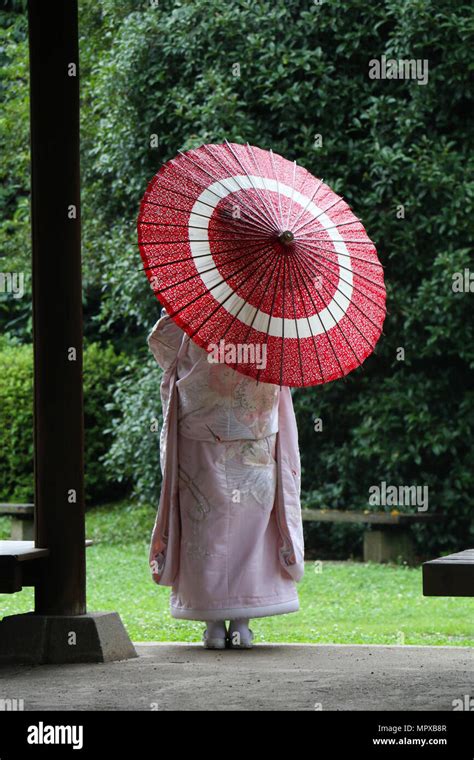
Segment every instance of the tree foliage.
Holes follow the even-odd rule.
[[[155,171],[178,151],[206,142],[247,141],[296,160],[344,195],[376,244],[386,275],[389,312],[377,353],[345,381],[294,393],[300,434],[304,488],[308,503],[329,507],[366,508],[369,485],[380,483],[429,485],[430,509],[447,512],[448,524],[426,536],[420,529],[420,543],[445,547],[464,545],[473,488],[472,426],[474,406],[470,388],[474,351],[471,292],[453,293],[452,274],[473,266],[467,236],[473,211],[472,130],[466,115],[473,99],[472,64],[473,10],[469,3],[446,0],[384,0],[378,3],[295,0],[162,0],[158,3],[81,0],[82,158],[86,318],[91,338],[110,339],[138,361],[132,403],[145,410],[148,385],[141,383],[139,364],[146,351],[145,338],[158,310],[140,267],[135,226],[140,198]],[[371,79],[368,75],[370,60],[386,58],[428,60],[429,78],[426,86],[412,80]],[[140,489],[150,483],[157,450],[150,444],[128,475]],[[109,428],[119,430],[124,452],[139,438],[138,430],[112,422]],[[24,187],[24,161],[19,164],[18,187]],[[314,418],[322,418],[323,432],[314,432]],[[21,98],[8,111],[10,125]],[[16,198],[10,173],[7,192]],[[20,40],[15,56],[25,56]]]

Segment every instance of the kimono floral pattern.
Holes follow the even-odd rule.
[[[229,499],[249,504],[248,500],[253,498],[259,507],[268,510],[268,505],[272,506],[275,497],[276,479],[276,461],[274,457],[276,434],[266,438],[254,440],[242,440],[228,443],[223,447],[220,455],[216,460],[216,478],[227,491]]]
[[[203,524],[211,514],[212,510],[212,506],[209,500],[201,489],[201,485],[196,478],[193,479],[185,470],[183,466],[179,465],[179,485],[183,510],[189,519],[189,527],[187,533],[182,539],[182,547],[184,552],[193,559],[200,560],[205,560],[210,554],[203,544],[202,540]]]
[[[299,468],[296,428],[288,388],[260,383],[224,365],[208,362],[206,351],[195,345],[169,318],[159,320],[149,338],[149,345],[163,372],[161,390],[164,423],[160,438],[160,451],[163,476],[159,508],[150,544],[150,558],[155,581],[171,587],[170,607],[173,617],[194,620],[231,619],[235,617],[260,617],[297,611],[299,604],[295,584],[303,573],[302,517],[295,512],[300,503],[295,474]]]
[[[276,446],[277,433],[262,439],[215,442],[191,439],[178,433],[179,469],[178,486],[181,529],[179,571],[172,588],[171,611],[173,616],[191,619],[219,619],[219,610],[226,609],[226,615],[236,614],[244,608],[252,615],[295,611],[298,607],[298,598],[293,579],[282,570],[279,554],[280,538],[275,510],[277,477]]]
[[[215,447],[215,486],[218,490],[221,503],[236,504],[245,510],[260,509],[267,513],[272,509],[276,491],[276,462],[275,458],[276,434],[264,439],[225,442]],[[204,524],[206,520],[211,519],[214,507],[207,495],[209,476],[207,471],[198,470],[194,478],[189,474],[184,464],[179,464],[179,484],[182,510],[188,519],[188,529],[184,531],[183,551],[195,559],[204,559],[212,554],[204,546],[202,537],[208,530]],[[182,458],[186,464],[186,457],[183,453]]]
[[[246,439],[260,439],[278,431],[278,386],[261,383],[257,384],[255,380],[239,373],[224,365],[208,363],[206,351],[190,343],[188,354],[183,360],[184,375],[178,380],[180,433],[195,438],[218,441]]]

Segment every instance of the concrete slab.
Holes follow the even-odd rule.
[[[474,648],[444,647],[257,644],[251,651],[206,651],[201,645],[168,643],[136,643],[138,658],[119,662],[88,664],[44,665],[38,667],[5,665],[0,667],[0,699],[24,699],[24,710],[227,710],[426,710],[453,710],[453,700],[463,700],[467,705],[474,694]]]
[[[32,665],[38,665],[48,663],[62,663],[108,662],[137,656],[126,630],[118,614],[114,612],[92,612],[81,615],[66,616],[25,613],[4,617],[0,622],[0,664],[22,663]]]

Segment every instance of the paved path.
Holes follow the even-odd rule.
[[[256,645],[252,651],[206,651],[198,644],[136,644],[138,659],[106,664],[23,666],[0,666],[0,698],[23,698],[25,709],[55,710],[59,709],[132,710],[316,710],[453,710],[453,700],[474,697],[474,648],[446,647],[311,645]]]

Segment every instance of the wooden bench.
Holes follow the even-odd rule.
[[[17,541],[31,541],[34,537],[34,505],[29,503],[25,504],[18,504],[0,503],[0,516],[11,516],[11,531],[10,535],[12,540]]]
[[[39,568],[38,563],[49,555],[49,550],[44,548],[36,548],[33,541],[0,541],[0,593],[14,593],[22,590],[23,586],[30,586],[35,585],[35,576]]]
[[[325,509],[302,509],[303,520],[309,522],[318,522],[363,524],[369,526],[377,526],[376,529],[371,528],[365,529],[364,536],[363,555],[366,562],[370,561],[379,563],[394,562],[400,560],[412,563],[415,559],[414,543],[409,528],[415,523],[424,523],[442,519],[442,515],[428,514],[423,512],[413,513],[386,512]]]
[[[0,593],[16,593],[26,586],[35,586],[41,572],[42,563],[50,556],[48,548],[36,548],[33,541],[0,541]],[[92,540],[86,540],[86,547],[92,545]]]
[[[474,549],[470,549],[425,562],[422,567],[423,581],[423,596],[455,596],[470,597],[474,596]]]

